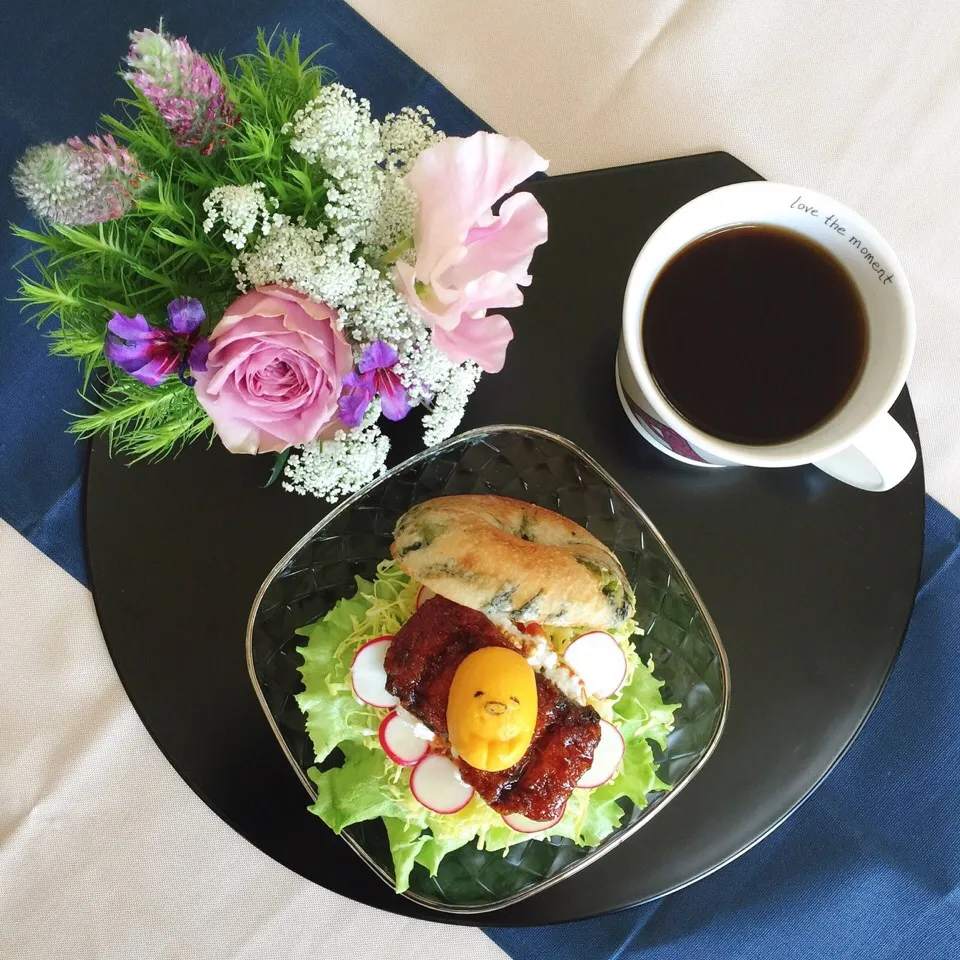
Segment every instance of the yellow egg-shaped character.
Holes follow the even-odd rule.
[[[447,720],[449,741],[460,757],[473,768],[486,771],[501,771],[513,766],[526,752],[532,739],[537,717],[537,691],[534,671],[518,652],[502,647],[485,647],[468,655],[457,669],[452,682],[447,707]]]

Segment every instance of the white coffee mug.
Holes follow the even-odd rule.
[[[617,360],[617,386],[622,405],[632,424],[649,442],[669,456],[704,467],[734,466],[791,467],[810,463],[843,482],[865,490],[885,491],[903,480],[916,462],[916,449],[906,433],[887,412],[905,384],[915,345],[915,316],[911,293],[899,260],[878,232],[853,210],[815,191],[764,181],[730,184],[699,196],[676,211],[650,236],[635,261],[625,290],[622,331]],[[772,445],[748,445],[721,440],[693,426],[674,409],[656,384],[644,354],[642,333],[645,305],[656,278],[674,255],[698,238],[722,228],[746,224],[774,225],[800,233],[833,254],[845,267],[864,301],[867,325],[866,352],[861,378],[844,403],[824,422],[798,438]]]

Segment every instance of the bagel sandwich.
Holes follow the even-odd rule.
[[[517,623],[537,623],[553,626],[590,626],[601,629],[621,626],[634,612],[634,596],[622,566],[611,550],[579,524],[537,505],[495,495],[461,495],[430,499],[411,508],[396,524],[391,554],[401,569],[435,593],[491,616]]]
[[[556,513],[533,504],[495,495],[454,495],[421,502],[398,519],[390,552],[401,569],[433,595],[397,633],[385,659],[389,693],[396,695],[405,711],[438,732],[464,778],[493,809],[543,822],[557,815],[592,762],[601,737],[600,716],[590,701],[591,687],[568,662],[561,662],[555,628],[617,628],[633,613],[633,593],[616,555],[585,528]],[[499,678],[490,674],[475,683],[480,715],[473,724],[447,724],[447,718],[470,712],[470,705],[459,705],[453,692],[458,669],[477,649],[496,646],[512,649],[527,663],[534,682],[537,718],[518,751],[490,750],[489,742],[473,752],[466,736],[456,737],[459,728],[488,729],[496,740],[515,739],[516,726],[507,722],[522,702],[488,697]],[[606,633],[609,653],[627,663]],[[492,718],[483,717],[482,709],[495,712]]]

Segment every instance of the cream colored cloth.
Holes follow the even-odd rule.
[[[883,233],[902,259],[916,300],[920,337],[909,385],[920,423],[928,492],[960,514],[960,100],[960,4],[955,0],[488,0],[351,0],[352,6],[500,132],[521,136],[551,161],[550,173],[565,173],[718,149],[726,149],[767,178],[820,190],[857,209]]]

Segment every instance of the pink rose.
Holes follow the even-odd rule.
[[[337,313],[329,307],[281,285],[262,286],[234,300],[210,336],[212,347],[205,372],[196,372],[196,396],[212,420],[222,443],[233,453],[275,452],[316,439],[327,428],[331,433],[339,424],[336,419],[342,379],[352,368],[351,348],[335,324]]]
[[[532,282],[528,270],[535,247],[547,239],[547,216],[533,195],[521,192],[504,201],[496,217],[491,210],[494,203],[535,172],[546,170],[547,162],[521,140],[488,133],[478,133],[468,138],[448,138],[422,152],[404,180],[418,197],[419,207],[414,236],[416,259],[414,266],[399,260],[394,266],[397,287],[433,330],[434,343],[454,362],[472,359],[489,372],[498,372],[504,364],[506,347],[513,335],[508,321],[500,315],[486,316],[487,309],[518,306],[524,298],[519,288]]]

